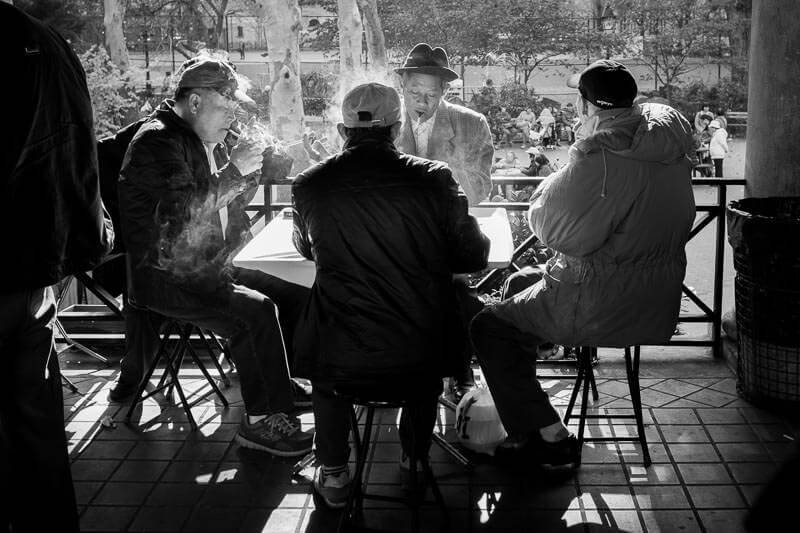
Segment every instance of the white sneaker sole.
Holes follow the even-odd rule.
[[[266,452],[279,457],[292,457],[303,456],[311,452],[312,448],[311,444],[306,448],[298,450],[281,450],[269,447],[250,440],[246,438],[239,433],[237,433],[235,437],[236,442],[242,447]]]

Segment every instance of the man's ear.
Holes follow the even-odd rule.
[[[191,113],[196,114],[202,102],[202,98],[199,94],[195,93],[190,93],[188,97],[187,104],[188,109]]]
[[[347,137],[345,131],[345,127],[343,123],[338,123],[337,126],[337,130],[339,134],[343,141],[347,141]]]

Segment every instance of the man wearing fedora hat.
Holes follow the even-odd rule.
[[[476,205],[487,198],[491,190],[491,168],[494,156],[492,137],[488,124],[484,116],[470,109],[447,102],[443,97],[450,82],[458,78],[457,73],[450,68],[447,55],[443,47],[432,48],[428,43],[420,43],[413,47],[402,66],[394,70],[401,76],[401,87],[405,110],[402,130],[394,143],[401,152],[447,163],[451,169],[453,176],[465,194],[470,205]],[[471,295],[463,282],[456,281],[458,307],[463,321],[465,338],[467,334],[466,328],[473,316],[483,308],[476,295]],[[468,349],[464,354],[462,367],[456,373],[453,386],[456,400],[474,385],[470,364],[471,354]]]
[[[401,87],[406,115],[401,132],[395,143],[401,152],[444,162],[450,166],[454,177],[467,196],[470,205],[475,205],[487,198],[491,188],[490,170],[494,153],[491,133],[485,118],[480,114],[464,107],[447,102],[443,98],[449,82],[458,78],[458,74],[450,68],[446,51],[440,47],[434,48],[424,42],[415,46],[408,55],[402,67],[394,69],[401,77]]]

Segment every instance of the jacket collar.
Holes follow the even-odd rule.
[[[455,136],[455,132],[453,128],[451,116],[451,105],[442,98],[434,118],[434,124],[428,142],[428,156],[431,157],[439,147],[448,143]],[[413,154],[417,153],[417,149],[410,118],[406,113],[405,119],[401,133],[396,144],[402,151]]]
[[[378,149],[383,149],[396,152],[398,150],[390,139],[379,139],[372,137],[361,137],[363,138],[349,139],[345,141],[341,151],[368,149],[373,150]]]
[[[162,102],[151,115],[152,118],[156,118],[169,125],[176,127],[192,134],[200,141],[196,134],[189,124],[176,113],[174,108],[175,102],[171,99],[165,99]]]

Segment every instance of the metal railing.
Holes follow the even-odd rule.
[[[710,347],[714,357],[721,357],[721,328],[725,242],[726,235],[725,224],[728,187],[745,185],[745,180],[740,178],[692,178],[692,186],[710,186],[716,188],[715,202],[696,205],[696,210],[699,216],[689,234],[689,240],[693,239],[715,221],[713,280],[713,288],[711,302],[704,301],[696,291],[684,283],[682,287],[683,293],[701,311],[698,313],[684,313],[679,316],[679,323],[707,323],[711,325],[711,339],[672,339],[663,345],[677,346]],[[518,244],[513,251],[511,264],[504,269],[495,269],[486,273],[475,285],[478,291],[485,292],[504,270],[518,271],[521,267],[515,262],[537,242],[536,235],[531,235]],[[250,204],[246,210],[255,214],[252,220],[253,224],[265,217],[268,221],[274,213],[292,204],[284,202],[270,202],[270,187],[265,187],[264,204]],[[492,185],[538,185],[544,179],[537,177],[518,177],[492,176]],[[530,204],[526,202],[487,202],[479,204],[483,207],[501,207],[512,213],[526,212]]]

